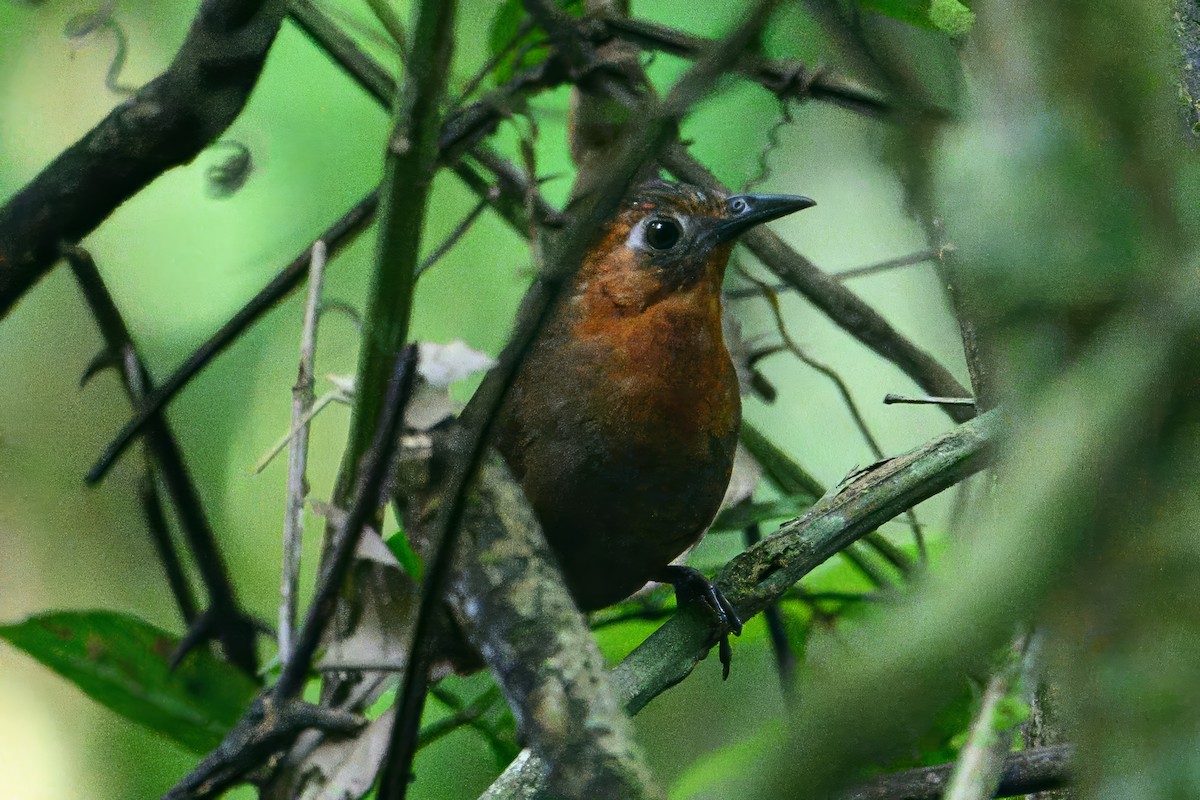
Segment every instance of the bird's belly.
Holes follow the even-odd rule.
[[[522,484],[578,604],[589,611],[627,598],[700,537],[717,512],[731,472],[740,418],[740,403],[736,375],[720,337],[719,318],[685,330],[680,324],[642,320],[615,347],[607,338],[589,339],[574,333],[562,340],[547,339],[532,356],[515,385],[506,411],[502,416],[497,444]]]
[[[527,473],[522,483],[579,606],[587,610],[605,607],[630,595],[701,537],[718,510],[728,482],[736,441],[736,427],[718,432],[700,427],[695,443],[669,439],[654,447],[655,436],[639,436],[627,430],[628,439],[587,444],[580,448],[569,446],[560,448],[556,458],[543,460],[542,465],[556,467]]]

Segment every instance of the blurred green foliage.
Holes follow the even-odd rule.
[[[728,684],[710,662],[635,719],[655,773],[674,797],[728,797],[730,786],[765,776],[795,794],[799,764],[815,786],[844,767],[896,768],[954,758],[976,701],[967,674],[979,680],[1016,619],[1042,611],[1051,632],[1050,665],[1074,687],[1068,701],[1090,769],[1086,796],[1194,796],[1199,779],[1191,683],[1196,668],[1196,426],[1187,298],[1163,293],[1193,261],[1198,169],[1173,128],[1174,60],[1161,5],[1142,0],[1118,11],[1085,4],[860,1],[883,53],[960,118],[928,139],[815,102],[793,108],[778,147],[767,151],[767,131],[781,116],[776,97],[738,81],[694,111],[682,128],[695,153],[732,187],[755,177],[762,159],[772,168],[762,190],[805,192],[821,202],[816,209],[773,228],[832,272],[924,248],[923,222],[906,214],[908,155],[924,146],[934,204],[961,264],[961,288],[988,337],[1003,398],[1027,420],[1001,471],[1010,483],[993,500],[1001,516],[964,543],[940,536],[961,522],[942,501],[919,510],[934,543],[934,574],[901,592],[899,575],[880,562],[883,589],[839,558],[804,580],[805,592],[869,598],[785,602],[785,625],[802,660],[801,720],[787,720],[768,633],[760,618],[747,625]],[[250,151],[254,165],[236,192],[211,193],[208,170],[229,155],[215,150],[159,179],[87,239],[154,375],[165,374],[318,232],[379,180],[388,115],[287,24],[249,107],[227,135]],[[137,458],[129,459],[95,492],[80,487],[82,471],[129,413],[114,378],[105,375],[81,392],[75,383],[101,342],[67,274],[60,270],[42,282],[0,326],[0,457],[0,526],[6,541],[0,568],[0,620],[17,620],[52,609],[112,609],[114,616],[53,617],[80,625],[121,619],[124,632],[179,631],[136,506]],[[275,619],[284,464],[253,478],[249,469],[286,428],[302,300],[293,296],[210,367],[169,410],[240,589],[258,617]],[[189,769],[195,758],[166,739],[129,725],[7,647],[0,650],[0,746],[19,766],[0,765],[7,797],[154,797]],[[0,0],[0,199],[8,197],[120,100],[103,83],[114,53],[111,39],[67,42],[63,28],[82,8],[61,0],[28,6]],[[413,328],[422,340],[462,339],[493,354],[503,345],[532,261],[521,239],[488,213],[419,284]],[[780,392],[777,404],[748,399],[746,417],[826,486],[872,460],[828,380],[779,355],[758,365]],[[937,409],[876,405],[886,391],[910,391],[908,381],[795,297],[784,298],[788,324],[805,348],[844,373],[888,454],[911,448],[947,426]],[[492,733],[465,727],[420,751],[413,797],[475,797],[511,752],[514,723],[502,704],[488,712]],[[933,269],[919,267],[856,280],[852,286],[905,333],[964,375],[956,327]],[[548,197],[561,203],[569,189],[566,89],[535,97],[495,138],[507,156],[535,163]],[[506,49],[520,25],[519,3],[470,0],[460,10],[452,97],[476,69],[504,50],[496,80],[537,56],[536,32]],[[122,82],[147,81],[167,64],[196,7],[157,0],[128,0],[116,12],[131,44]],[[763,39],[764,52],[873,78],[796,4],[786,4]],[[690,0],[640,0],[633,13],[709,37],[726,31],[740,4],[714,4],[699,15]],[[374,238],[369,232],[330,265],[326,296],[363,307]],[[312,496],[328,497],[346,433],[346,412],[326,412],[313,428]],[[474,197],[448,173],[437,178],[423,246],[431,251],[474,205]],[[317,374],[353,372],[358,334],[343,317],[323,319]],[[391,69],[399,62],[365,5],[339,0],[323,5]],[[28,638],[36,621],[0,631],[86,689],[100,671]],[[804,505],[786,485],[781,496],[764,487],[739,523],[772,523]],[[597,632],[606,657],[628,654],[657,624],[635,620]],[[216,727],[186,737],[116,698],[111,679],[91,692],[194,748],[212,740]],[[764,303],[730,302],[749,340],[776,335]],[[692,563],[715,567],[743,547],[739,536],[722,534],[704,540]],[[646,66],[655,86],[670,85],[687,63],[661,54]],[[478,697],[489,679],[479,675],[445,682],[458,698]],[[778,744],[785,730],[807,732],[802,760]],[[208,720],[224,720],[243,688],[231,684]],[[907,532],[889,524],[884,531],[912,555]],[[427,725],[454,712],[431,701]],[[316,536],[305,546],[305,565],[316,565]]]
[[[37,615],[17,624],[0,626],[0,637],[54,670],[102,704],[125,717],[155,730],[201,755],[213,749],[238,720],[258,689],[254,682],[232,666],[203,650],[191,653],[174,669],[169,660],[179,644],[179,639],[132,616],[103,611],[81,612],[68,611]]]

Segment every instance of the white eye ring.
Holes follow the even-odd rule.
[[[658,253],[666,252],[687,238],[690,227],[688,220],[672,215],[666,214],[655,214],[640,221],[632,230],[626,242],[626,246],[636,251]],[[678,230],[678,235],[675,241],[668,247],[656,247],[648,241],[647,234],[650,223],[659,221],[673,223]]]

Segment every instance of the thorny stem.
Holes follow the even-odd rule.
[[[150,415],[145,435],[147,449],[158,465],[206,591],[209,609],[203,615],[195,616],[193,602],[180,574],[172,579],[181,611],[192,627],[191,634],[184,639],[194,644],[212,636],[219,640],[229,661],[253,677],[257,671],[254,626],[241,609],[209,520],[180,448],[166,420],[160,415]],[[154,388],[149,373],[139,356],[127,327],[89,253],[78,247],[64,247],[63,254],[70,264],[107,344],[118,364],[126,392],[135,408],[144,407],[145,397]],[[179,572],[178,558],[172,553],[163,561],[169,576]],[[147,510],[153,513],[154,507],[147,504]]]
[[[351,564],[358,541],[381,503],[381,495],[398,441],[401,422],[415,380],[417,349],[411,344],[398,353],[394,361],[374,439],[364,456],[358,485],[354,498],[333,542],[291,656],[284,665],[280,677],[272,691],[272,696],[281,701],[295,697],[302,688],[325,629],[333,613],[338,592]]]
[[[328,248],[320,239],[312,249],[308,295],[303,318],[298,374],[293,391],[285,512],[284,520],[278,643],[280,662],[286,662],[291,655],[293,634],[298,603],[296,595],[299,577],[304,517],[304,503],[307,492],[306,474],[311,411],[315,400],[314,385],[315,354],[320,303]]]

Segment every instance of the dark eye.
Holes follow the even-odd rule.
[[[653,248],[659,250],[668,250],[678,242],[681,233],[679,225],[674,221],[667,219],[653,219],[646,225],[646,241]]]
[[[730,203],[731,210],[736,214],[741,214],[747,211],[749,207],[748,203],[745,199],[738,197],[731,200]]]

